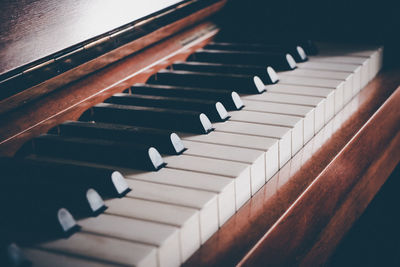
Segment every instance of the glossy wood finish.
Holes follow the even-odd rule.
[[[101,35],[153,13],[183,1],[181,0],[170,0],[166,1],[152,0],[140,3],[136,1],[118,0],[112,2],[105,0],[65,0],[61,1],[47,0],[36,1],[26,0],[11,1],[3,0],[0,4],[0,48],[0,74],[32,62]]]
[[[0,84],[0,88],[8,92],[15,89],[11,96],[2,99],[2,92],[0,92],[0,115],[53,91],[126,57],[131,56],[135,53],[165,38],[169,37],[186,28],[194,25],[220,10],[225,4],[227,0],[222,0],[208,6],[208,2],[199,2],[206,7],[196,7],[197,2],[194,0],[178,6],[174,12],[178,13],[186,12],[195,12],[180,19],[181,14],[176,15],[176,18],[167,11],[159,16],[162,18],[167,17],[173,17],[173,22],[162,25],[157,21],[157,17],[139,22],[133,26],[114,33],[109,33],[110,35],[77,48],[68,54],[66,61],[74,65],[74,68],[40,82],[27,89],[18,89],[20,84],[30,83],[29,79],[24,77],[36,72],[36,76],[50,75],[45,68],[58,68],[61,63],[57,63],[59,57],[54,60],[51,56],[47,61],[40,65],[36,66],[24,73],[16,75],[16,80],[22,80],[18,82],[4,83]],[[79,58],[86,57],[83,55],[93,53],[101,53],[95,58],[86,62],[80,62]],[[186,44],[188,39],[175,39],[181,46]],[[111,46],[119,46],[109,52],[110,47],[103,49],[103,46]],[[125,44],[126,38],[135,39]],[[16,88],[8,88],[14,83]],[[192,8],[196,10],[200,8],[197,12],[193,11]],[[147,27],[147,29],[141,29],[141,27]],[[74,64],[78,64],[77,68]],[[122,44],[116,44],[122,42]]]
[[[178,60],[185,60],[187,56],[195,50],[205,45],[218,31],[213,24],[206,22],[170,38],[139,53],[126,58],[86,78],[64,87],[9,113],[0,116],[0,155],[13,155],[22,144],[33,137],[45,132],[55,125],[67,120],[76,120],[87,108],[103,101],[112,95],[125,90],[135,83],[145,82],[152,74]]]
[[[334,188],[343,189],[339,203],[337,200],[332,214],[326,214],[323,209],[321,218],[314,214],[307,218],[307,206],[318,208],[315,204],[324,203],[319,198],[319,191],[308,190],[322,179],[325,168],[334,164],[336,155],[344,148],[358,131],[379,108],[400,83],[400,70],[382,72],[332,120],[247,203],[198,251],[184,264],[188,266],[198,265],[203,266],[213,265],[217,266],[234,265],[241,261],[245,265],[254,265],[260,263],[308,263],[323,262],[340,238],[348,230],[347,217],[341,215],[354,208],[355,211],[349,221],[355,220],[378,189],[381,182],[367,184],[366,190],[362,190],[364,185],[355,181],[365,181],[350,179],[347,185],[341,180],[331,178],[326,181],[334,184]],[[102,101],[117,92],[121,92],[136,82],[144,82],[154,73],[175,61],[186,59],[188,55],[198,48],[204,46],[218,31],[213,24],[205,22],[146,49],[139,53],[130,56],[83,79],[68,85],[20,108],[0,117],[0,155],[13,155],[24,142],[45,132],[56,125],[66,120],[76,120],[88,108]],[[347,162],[340,168],[341,174],[352,173],[353,162]],[[299,229],[295,236],[289,233],[298,229],[289,227],[284,222],[312,227]],[[303,202],[298,199],[311,193],[311,203]],[[293,210],[300,212],[300,217],[289,216]],[[369,154],[371,161],[382,154],[377,155]],[[368,194],[360,200],[361,192]],[[381,173],[384,181],[387,171]],[[283,244],[279,239],[290,240]],[[351,200],[351,193],[357,196]],[[360,146],[358,150],[362,152],[364,148]],[[374,132],[369,138],[376,137]],[[322,200],[331,199],[330,195]],[[293,205],[301,202],[302,206]]]
[[[393,169],[393,162],[397,163],[400,158],[398,146],[387,146],[391,140],[398,132],[399,108],[394,115],[391,110],[381,109],[379,114],[388,118],[382,122],[389,128],[387,136],[382,129],[382,140],[376,132],[383,127],[370,129],[366,138],[353,145],[351,157],[344,157],[345,153],[339,153],[343,148],[348,149],[348,143],[379,108],[400,83],[400,69],[381,73],[332,120],[300,151],[247,203],[209,240],[186,262],[184,266],[231,266],[240,263],[245,266],[282,265],[296,265],[302,263],[309,266],[324,262],[341,238],[351,226],[352,222],[359,216]],[[400,92],[396,92],[396,97],[391,99],[386,105],[393,109],[398,105]],[[387,161],[379,154],[387,148],[387,153],[397,149],[391,160]],[[380,168],[363,169],[375,160],[384,163]],[[381,181],[373,183],[369,175],[374,170]],[[375,152],[363,146],[369,143],[378,145]],[[325,175],[328,164],[331,172],[331,177]],[[368,186],[362,187],[364,179],[369,182]],[[317,183],[322,183],[322,187],[315,187]],[[366,178],[360,179],[363,174],[367,174]]]

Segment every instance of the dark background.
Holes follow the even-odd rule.
[[[230,0],[227,9],[229,15],[225,15],[221,23],[225,24],[226,28],[233,28],[236,35],[244,35],[249,34],[263,36],[268,39],[280,35],[285,37],[289,36],[304,37],[314,40],[380,44],[385,46],[385,67],[400,66],[399,50],[400,46],[399,38],[400,26],[400,2],[396,4],[395,0],[366,1],[356,0],[312,0],[308,1],[290,0],[276,0],[272,1],[260,0],[245,1],[241,0]]]

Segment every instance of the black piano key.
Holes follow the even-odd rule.
[[[223,90],[213,89],[208,89],[193,87],[171,86],[167,85],[145,84],[134,84],[130,89],[131,93],[134,94],[149,95],[166,96],[195,99],[212,100],[221,102],[225,106],[227,110],[240,110],[244,106],[241,100],[239,95],[234,91]]]
[[[228,120],[229,116],[224,106],[219,102],[208,100],[202,100],[182,98],[177,98],[161,96],[154,96],[135,94],[126,94],[120,93],[114,95],[104,102],[125,105],[141,106],[148,107],[167,108],[187,110],[197,111],[205,113],[209,117],[211,121],[218,122],[222,122]]]
[[[102,198],[93,188],[85,189],[81,187],[73,187],[69,185],[54,185],[50,186],[39,183],[32,179],[18,180],[19,177],[11,176],[5,176],[3,180],[0,182],[0,186],[6,188],[12,188],[16,190],[24,192],[19,198],[29,201],[33,200],[36,201],[38,207],[31,207],[45,209],[48,207],[48,203],[51,199],[51,208],[54,206],[63,207],[69,210],[74,216],[81,217],[96,216],[104,211],[106,207]],[[26,202],[20,205],[26,206]],[[16,205],[14,201],[12,205]]]
[[[33,139],[33,145],[35,154],[68,159],[112,165],[156,171],[164,166],[165,164],[159,152],[153,147],[147,145],[143,145],[96,139],[89,139],[46,134]]]
[[[279,71],[282,70],[291,70],[296,68],[296,63],[294,59],[291,55],[287,53],[275,52],[252,52],[238,51],[214,50],[200,49],[191,55],[188,59],[188,61],[195,61],[215,63],[233,64],[244,65],[254,65],[261,66],[265,67],[270,66]]]
[[[51,199],[42,199],[39,194],[34,194],[30,188],[26,188],[15,190],[3,186],[0,190],[0,206],[3,218],[0,226],[6,229],[9,237],[16,241],[24,243],[34,241],[38,239],[67,237],[79,230],[80,228],[75,219],[68,209],[61,207]]]
[[[49,161],[38,158],[20,158],[16,157],[12,158],[4,157],[0,157],[0,168],[4,175],[12,176],[21,181],[27,183],[30,179],[33,183],[48,187],[54,186],[80,188],[87,190],[93,187],[103,197],[121,197],[131,190],[122,174],[116,170],[99,167],[86,166],[69,163]]]
[[[303,48],[299,45],[292,43],[285,44],[283,43],[275,43],[277,44],[271,43],[267,44],[257,43],[247,43],[225,42],[211,42],[204,47],[205,49],[214,50],[242,51],[257,52],[271,52],[288,53],[292,55],[297,62],[303,62],[307,61],[307,56]]]
[[[151,127],[170,130],[202,134],[206,134],[213,130],[211,122],[205,114],[200,112],[169,109],[153,108],[122,105],[102,103],[93,107],[84,114],[81,118],[81,120],[87,120],[99,122],[104,122],[138,126]]]
[[[26,257],[18,246],[17,244],[10,242],[4,243],[0,241],[3,244],[0,244],[0,266],[7,267],[27,267],[32,266],[32,262],[28,259]],[[1,232],[0,235],[2,234]]]
[[[251,65],[240,65],[226,64],[214,63],[198,62],[191,61],[187,62],[180,62],[172,64],[170,67],[172,70],[185,71],[199,72],[218,73],[243,74],[241,75],[256,75],[260,77],[266,84],[273,84],[278,82],[278,77],[276,73],[272,67],[267,67]]]
[[[151,77],[148,81],[148,83],[159,84],[165,84],[181,86],[193,86],[207,88],[212,88],[225,90],[229,89],[245,94],[258,94],[265,91],[264,83],[258,76],[231,74],[221,74],[198,72],[182,71],[162,70]]]
[[[70,122],[65,122],[57,126],[53,131],[56,132],[60,135],[81,137],[88,138],[102,139],[134,143],[144,144],[156,147],[162,153],[174,155],[181,154],[185,149],[184,145],[179,137],[176,133],[166,130],[162,130],[158,129],[116,124],[87,122],[81,121],[68,121]]]
[[[306,53],[306,54],[311,55],[317,55],[319,53],[317,45],[311,40],[303,40],[299,42]]]

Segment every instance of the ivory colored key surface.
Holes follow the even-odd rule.
[[[92,259],[88,259],[70,255],[55,252],[51,252],[38,249],[26,248],[22,250],[24,254],[32,263],[33,261],[33,266],[48,267],[55,267],[53,266],[62,267],[75,267],[79,266],[92,267],[113,267],[117,266],[114,264],[98,261]]]
[[[295,116],[303,119],[303,133],[304,143],[308,142],[312,137],[315,133],[315,119],[314,108],[307,106],[294,105],[290,104],[273,103],[264,101],[260,101],[244,100],[245,106],[245,110],[255,111],[262,112],[267,112],[268,114],[272,113],[280,115],[280,114],[291,115],[291,117]]]
[[[43,249],[73,256],[96,260],[113,264],[129,266],[145,267],[158,266],[157,251],[157,247],[145,244],[137,243],[125,240],[91,234],[87,233],[79,232],[66,239],[59,239],[38,244],[36,247]]]
[[[332,119],[335,113],[335,105],[337,106],[335,102],[335,90],[324,88],[314,87],[308,86],[286,85],[276,84],[274,85],[266,86],[268,91],[277,93],[294,94],[300,95],[313,96],[322,97],[326,99],[325,108],[325,123]]]
[[[344,104],[347,104],[351,99],[353,95],[353,88],[354,84],[353,80],[354,74],[351,72],[333,71],[323,70],[305,69],[301,69],[297,68],[296,70],[290,71],[279,72],[279,77],[289,77],[293,76],[308,77],[322,78],[327,79],[340,80],[344,82],[343,98]]]
[[[251,176],[250,167],[248,164],[223,160],[212,158],[201,157],[188,155],[182,155],[178,157],[165,157],[169,167],[170,168],[185,170],[216,175],[220,175],[234,179],[236,184],[235,188],[240,190],[236,192],[236,209],[242,206],[251,196]],[[226,221],[224,219],[221,221]]]
[[[291,133],[292,137],[292,155],[296,154],[300,150],[304,143],[303,126],[303,119],[299,117],[296,117],[288,115],[268,113],[263,112],[251,111],[242,111],[238,112],[231,112],[231,121],[245,122],[249,123],[253,123],[267,125],[274,125],[280,127],[287,127],[292,129]]]
[[[283,127],[251,123],[233,121],[229,121],[229,123],[221,123],[215,124],[216,131],[232,133],[249,135],[265,137],[274,138],[278,139],[279,157],[279,166],[282,167],[291,157],[292,146],[291,142],[292,140],[292,136],[291,129],[287,127]]]
[[[341,63],[319,62],[313,62],[310,61],[306,62],[297,64],[298,68],[313,69],[320,70],[341,71],[350,72],[354,73],[353,83],[353,96],[357,94],[360,91],[361,87],[361,67],[358,65],[349,64]]]
[[[340,44],[322,43],[317,43],[320,51],[319,55],[324,56],[341,56],[362,57],[370,60],[369,68],[370,68],[369,72],[370,80],[378,73],[382,66],[383,47],[373,46],[366,46],[362,47],[359,45]]]
[[[325,88],[327,88],[335,90],[335,114],[339,112],[343,107],[344,91],[344,82],[336,80],[323,79],[317,78],[302,77],[294,76],[290,77],[282,76],[284,77],[280,77],[280,79],[279,83],[282,84],[298,85],[318,87]]]
[[[305,96],[301,95],[284,94],[272,92],[267,92],[257,97],[250,95],[241,97],[245,102],[251,101],[249,109],[252,109],[251,105],[255,105],[254,102],[267,102],[272,104],[263,106],[263,110],[268,107],[272,107],[267,111],[272,112],[274,111],[279,113],[281,112],[285,114],[295,115],[300,111],[302,112],[299,114],[307,113],[308,109],[314,110],[314,122],[315,134],[322,128],[325,123],[325,109],[326,99],[322,97]]]
[[[160,267],[165,266],[178,266],[181,262],[180,246],[178,228],[173,226],[163,224],[140,220],[113,215],[103,214],[101,216],[83,219],[79,221],[79,225],[82,227],[82,231],[128,241],[151,245],[157,247],[157,253],[158,263]]]
[[[235,186],[241,183],[236,183],[234,179],[222,176],[208,174],[204,173],[182,170],[168,168],[164,168],[156,172],[148,172],[136,170],[123,171],[128,178],[169,185],[178,186],[180,187],[212,192],[217,194],[219,211],[219,219],[222,224],[231,217],[235,212],[236,208],[235,204],[236,196],[236,192],[240,194],[240,188],[236,188]]]
[[[216,194],[209,192],[179,187],[153,183],[137,180],[127,179],[128,183],[133,190],[127,194],[128,197],[161,202],[163,203],[177,205],[197,209],[200,213],[200,226],[201,242],[204,243],[212,234],[218,230],[218,206]]]
[[[124,198],[120,199],[114,199],[106,201],[106,204],[108,208],[105,213],[108,214],[123,216],[129,218],[133,218],[165,224],[174,226],[179,228],[180,249],[182,261],[186,260],[199,248],[201,243],[200,238],[200,230],[199,213],[196,209],[173,205],[157,202],[139,199],[129,198]]]
[[[342,63],[355,65],[359,65],[361,68],[361,88],[365,86],[368,83],[369,79],[369,68],[370,62],[369,58],[358,57],[352,56],[334,56],[322,55],[319,55],[315,56],[311,56],[309,60],[315,62]]]
[[[210,143],[215,144],[228,145],[234,147],[240,147],[259,150],[265,152],[266,168],[266,179],[267,181],[278,171],[279,167],[279,158],[278,143],[278,139],[256,136],[223,132],[216,132],[214,131],[207,135],[185,135],[181,136],[184,140],[188,140],[203,143]],[[166,167],[165,170],[169,170]]]
[[[250,166],[251,186],[251,191],[253,195],[257,191],[265,184],[266,172],[265,174],[266,169],[265,166],[266,162],[265,158],[265,154],[263,151],[245,148],[234,147],[223,145],[195,142],[186,140],[184,143],[186,148],[189,149],[184,153],[188,155],[207,157],[208,158],[223,159],[231,161],[235,161],[247,164]]]

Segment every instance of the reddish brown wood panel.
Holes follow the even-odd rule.
[[[0,115],[36,99],[41,97],[70,83],[88,75],[94,72],[135,53],[145,48],[177,33],[188,27],[196,24],[220,10],[225,4],[227,0],[222,0],[198,11],[190,15],[165,26],[146,35],[98,57],[68,71],[25,90],[0,101]],[[158,51],[153,49],[153,53],[159,55],[166,51],[172,52],[168,47],[158,46]],[[179,49],[182,45],[181,44],[185,39],[175,38],[175,49]],[[148,64],[152,62],[141,56],[141,60]],[[135,64],[142,66],[141,62]],[[154,59],[150,55],[149,59]],[[196,31],[191,33],[195,35]],[[196,30],[200,30],[197,26]],[[118,80],[113,81],[118,83]],[[172,45],[167,43],[168,46]]]
[[[267,263],[273,265],[295,265],[314,266],[323,264],[341,238],[351,225],[360,215],[400,160],[400,123],[400,104],[400,87],[382,106],[318,177],[314,181],[246,256],[239,265],[250,266],[257,266]]]
[[[66,120],[76,120],[88,108],[103,101],[107,98],[116,93],[121,92],[133,84],[140,82],[145,82],[152,74],[178,60],[183,60],[195,50],[205,45],[219,30],[208,30],[213,24],[206,22],[174,36],[143,51],[126,58],[85,78],[66,86],[20,108],[6,114],[0,115],[0,155],[13,155],[22,144],[33,137],[46,132],[52,127]],[[194,40],[192,43],[182,46],[182,42],[192,38],[198,36],[198,41]],[[206,33],[203,37],[199,37],[200,32]]]
[[[184,264],[188,266],[231,266],[240,262],[245,256],[270,229],[335,157],[374,113],[390,95],[400,83],[399,69],[381,73],[357,96],[319,133],[257,193],[208,241]],[[286,259],[285,245],[278,254],[271,253],[267,255]],[[346,166],[352,169],[352,163],[350,162]],[[262,266],[268,262],[256,262]],[[295,222],[300,218],[294,217]],[[296,239],[301,237],[292,237]]]

